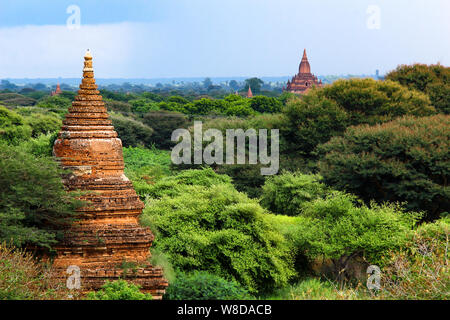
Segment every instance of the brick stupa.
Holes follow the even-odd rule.
[[[54,153],[63,167],[71,170],[70,176],[64,179],[65,186],[70,190],[79,190],[87,192],[81,197],[89,203],[80,210],[80,217],[66,234],[65,239],[55,247],[57,253],[53,265],[64,282],[68,276],[65,271],[73,264],[81,269],[81,288],[83,292],[99,289],[107,280],[125,279],[142,286],[142,291],[151,293],[155,299],[160,299],[164,293],[168,283],[163,277],[162,269],[151,265],[148,261],[150,254],[150,248],[154,237],[150,230],[139,225],[138,218],[144,207],[128,178],[124,174],[124,163],[122,151],[122,143],[108,118],[107,110],[95,83],[91,54],[88,50],[84,58],[83,78],[77,95],[63,122],[63,126],[54,145]]]

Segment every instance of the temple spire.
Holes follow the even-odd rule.
[[[302,74],[307,74],[311,73],[311,70],[309,62],[307,57],[306,50],[305,48],[304,51],[303,55],[299,68],[299,73]]]
[[[248,93],[247,94],[247,98],[252,98],[253,96],[252,89],[251,91],[251,86],[249,85]]]

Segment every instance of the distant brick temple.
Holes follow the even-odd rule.
[[[59,82],[56,87],[56,90],[51,92],[51,96],[53,96],[58,95],[62,93],[62,91],[60,87],[60,86]]]
[[[88,50],[85,56],[82,82],[80,88],[64,121],[63,126],[54,145],[54,154],[59,160],[63,168],[70,169],[72,173],[62,181],[69,190],[79,190],[88,192],[81,198],[90,202],[80,210],[79,220],[75,222],[61,242],[54,247],[57,253],[53,266],[61,280],[65,282],[68,276],[66,272],[69,266],[78,266],[81,271],[81,288],[83,292],[99,289],[108,280],[125,279],[142,286],[143,291],[151,293],[155,299],[161,299],[169,282],[163,278],[162,268],[152,266],[148,260],[150,256],[150,248],[154,237],[150,230],[139,225],[138,218],[145,206],[136,193],[131,182],[124,174],[124,163],[122,151],[122,143],[115,131],[95,82],[91,55]]]
[[[318,87],[322,87],[322,80],[319,81],[315,75],[311,73],[311,68],[306,54],[306,50],[305,48],[303,55],[299,68],[299,73],[294,76],[292,80],[288,80],[287,87],[286,85],[285,91],[294,93],[299,94],[303,94],[307,92],[311,88],[315,86]]]

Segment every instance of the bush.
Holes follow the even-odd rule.
[[[415,65],[401,65],[386,75],[386,79],[395,81],[410,88],[426,93],[430,98],[432,104],[438,111],[446,114],[450,114],[450,68],[439,64],[435,65],[413,64]]]
[[[334,275],[341,281],[347,278],[347,273],[350,262],[357,258],[361,258],[369,264],[376,264],[382,266],[383,256],[389,252],[405,245],[407,238],[416,222],[420,218],[420,214],[405,213],[398,205],[385,205],[379,206],[373,203],[370,208],[357,202],[353,196],[335,191],[325,199],[318,199],[305,206],[302,219],[297,227],[294,241],[301,251],[309,258],[311,262],[319,258],[331,260],[334,266]]]
[[[57,237],[62,235],[62,229],[72,222],[75,212],[81,205],[80,201],[75,200],[74,195],[65,191],[61,178],[61,170],[56,162],[51,157],[42,157],[36,158],[17,147],[11,147],[0,142],[0,189],[2,193],[0,200],[0,240],[18,246],[30,244],[48,248],[56,242]]]
[[[113,282],[108,281],[104,284],[100,290],[96,292],[90,292],[86,295],[88,300],[152,300],[152,295],[140,292],[140,286],[130,283],[124,280],[111,281]]]
[[[117,101],[109,99],[105,99],[105,102],[107,109],[116,112],[118,112],[126,114],[130,113],[132,109],[132,107],[129,103],[121,101]]]
[[[379,81],[369,78],[367,79],[359,79],[341,80],[335,81],[332,85],[326,86],[320,90],[313,90],[309,94],[327,98],[334,101],[337,105],[345,110],[350,115],[350,124],[374,124],[389,121],[404,115],[425,116],[434,114],[436,112],[427,95],[415,90],[410,90],[395,82],[391,81]]]
[[[257,112],[262,113],[276,113],[281,111],[282,103],[278,100],[272,97],[260,96],[256,96],[251,99],[250,100],[250,107]]]
[[[152,146],[152,141],[151,137],[153,133],[153,129],[139,121],[134,119],[130,117],[126,117],[122,115],[118,114],[110,114],[110,118],[112,121],[113,125],[119,136],[122,141],[122,145],[125,147],[134,146]]]
[[[153,246],[166,253],[175,269],[184,272],[195,270],[203,270],[230,280],[234,279],[251,292],[267,291],[285,284],[294,275],[290,253],[283,237],[264,221],[265,212],[256,201],[250,199],[245,195],[236,191],[229,182],[229,178],[219,176],[209,170],[192,170],[186,171],[177,176],[166,178],[155,184],[146,208],[140,220],[143,224],[151,227],[157,236]]]
[[[283,111],[286,116],[287,120],[286,130],[282,130],[281,132],[288,143],[288,149],[290,153],[297,152],[304,156],[309,157],[318,144],[326,142],[333,136],[342,134],[345,130],[349,121],[349,116],[345,110],[337,105],[334,101],[312,94],[307,94],[301,99],[290,99]]]
[[[316,199],[325,197],[325,196],[330,190],[325,184],[321,183],[322,178],[318,175],[309,175],[298,173],[283,172],[283,174],[271,177],[267,179],[264,185],[261,200],[261,205],[274,213],[295,216],[301,214],[305,204]]]
[[[1,93],[0,96],[0,100],[3,105],[12,107],[19,106],[31,106],[35,104],[36,100],[32,98],[20,94],[14,93]]]
[[[2,140],[9,144],[16,145],[22,141],[27,140],[31,137],[32,130],[25,122],[22,116],[21,116],[15,112],[8,109],[0,105],[0,144]]]
[[[450,116],[442,115],[437,115],[431,117],[417,118],[407,117],[377,126],[361,126],[349,128],[343,137],[336,137],[318,148],[321,158],[319,165],[321,174],[326,183],[338,189],[347,191],[358,195],[364,200],[368,202],[373,199],[379,202],[392,201],[407,202],[406,208],[415,211],[427,211],[426,219],[437,218],[441,212],[448,211],[450,196],[449,190],[447,186],[450,176],[449,155],[450,127]]]
[[[450,286],[450,274],[448,271],[448,252],[450,225],[450,218],[443,218],[433,223],[425,224],[421,225],[413,235],[408,239],[408,243],[401,249],[391,253],[388,259],[388,263],[383,269],[381,275],[381,281],[382,289],[379,293],[378,298],[383,299],[401,299],[416,300],[420,299],[431,300],[448,300],[450,297],[450,293],[448,289]]]
[[[159,110],[159,108],[158,103],[155,102],[149,99],[142,98],[140,99],[136,99],[128,101],[128,102],[132,107],[132,111],[136,113],[145,113],[151,111]]]
[[[338,290],[335,284],[329,281],[322,281],[316,278],[308,278],[294,285],[282,289],[277,292],[277,298],[280,298],[284,300],[344,300],[342,299],[351,300],[357,298],[357,292],[354,290]]]
[[[69,98],[63,97],[59,95],[54,95],[56,96],[48,96],[40,100],[39,101],[38,106],[43,108],[50,109],[61,109],[68,110],[68,109],[71,105],[71,101]]]
[[[57,137],[57,133],[52,133],[54,134],[41,135],[36,138],[33,138],[29,140],[21,142],[19,145],[19,149],[23,151],[36,157],[51,157],[53,154],[53,144]]]
[[[31,254],[16,248],[8,247],[4,244],[0,243],[0,300],[23,300],[62,299],[66,297],[64,287],[54,281],[51,276],[51,270],[37,263]]]
[[[33,115],[25,118],[26,123],[32,128],[32,137],[36,138],[37,137],[42,134],[52,133],[56,132],[60,130],[62,125],[62,122],[60,117],[56,115],[45,114],[33,114]]]
[[[145,198],[154,183],[158,181],[162,178],[171,174],[170,166],[171,162],[170,153],[167,151],[159,150],[155,148],[147,149],[140,147],[129,147],[127,148],[123,148],[123,153],[125,165],[125,174],[133,183],[135,189],[139,196]]]
[[[250,298],[249,293],[235,281],[228,281],[218,276],[205,272],[194,272],[191,274],[180,274],[175,281],[170,284],[163,299],[172,300],[242,300]]]
[[[163,111],[150,111],[144,115],[143,122],[154,130],[153,134],[151,138],[152,143],[158,148],[165,149],[169,149],[175,145],[175,143],[171,141],[171,136],[173,131],[180,128],[187,128],[189,121],[183,114],[175,112]]]

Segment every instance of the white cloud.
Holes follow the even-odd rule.
[[[71,30],[65,26],[54,25],[34,26],[27,26],[0,28],[0,78],[13,77],[17,78],[22,77],[34,78],[55,77],[79,77],[81,73],[83,57],[87,47],[92,51],[94,58],[94,64],[97,77],[102,78],[121,76],[126,70],[128,65],[132,63],[131,55],[134,49],[134,34],[141,28],[139,24],[123,22],[115,24],[83,25],[77,30]]]

